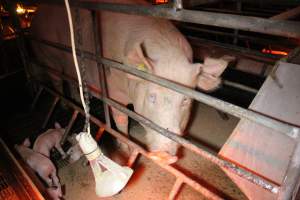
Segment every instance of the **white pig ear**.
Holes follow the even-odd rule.
[[[30,147],[30,143],[31,145],[29,138],[27,138],[23,141],[23,145],[27,147]]]
[[[57,129],[61,129],[61,125],[57,122],[55,122],[54,127]]]
[[[221,80],[220,76],[226,68],[227,67],[229,62],[233,61],[235,58],[231,56],[224,56],[218,59],[209,57],[205,58],[204,63],[200,68],[200,74],[199,74],[197,86],[201,89],[208,91],[211,91],[216,89],[220,86],[221,82]]]
[[[139,44],[134,47],[129,48],[125,48],[125,57],[126,59],[125,64],[132,65],[130,66],[135,66],[137,69],[145,72],[152,73],[153,71],[153,62],[151,58],[147,57],[146,51],[143,43]],[[134,79],[141,79],[137,77],[129,74],[128,73],[128,77]]]

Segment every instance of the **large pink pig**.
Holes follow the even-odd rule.
[[[198,87],[204,90],[212,90],[219,86],[220,81],[219,77],[231,59],[228,55],[218,59],[206,58],[204,63],[193,63],[193,56],[191,47],[185,38],[175,27],[170,21],[156,18],[108,12],[101,12],[100,17],[103,54],[105,58],[111,59],[138,69],[175,82],[182,85],[192,88]],[[182,135],[189,119],[190,111],[192,103],[192,99],[184,95],[117,70],[112,68],[106,71],[109,97],[125,105],[133,103],[135,111],[154,122],[160,126],[179,135]],[[176,143],[145,126],[147,134],[145,139],[151,156],[155,159],[160,159],[168,163],[175,162],[177,159],[176,154],[178,147]],[[67,29],[67,18],[57,11],[51,18],[52,23],[60,22],[56,30],[44,30],[45,34],[52,32],[58,37],[62,34],[66,37]],[[118,110],[111,108],[114,119],[119,130],[126,134],[128,133],[128,116]],[[113,1],[108,0],[105,2],[147,4],[147,2],[140,0],[125,0]],[[44,15],[41,9],[38,18],[43,18],[49,22],[49,16]],[[88,27],[83,30],[87,32],[92,32],[92,27]],[[83,21],[87,21],[87,15],[81,15],[86,17]],[[73,65],[68,66],[74,69]],[[60,9],[61,12],[66,12]]]

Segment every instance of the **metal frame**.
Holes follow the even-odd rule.
[[[202,93],[156,76],[144,72],[98,56],[90,52],[84,52],[87,58],[94,60],[98,63],[98,67],[103,73],[101,76],[101,85],[102,91],[105,91],[105,85],[103,65],[117,69],[155,83],[183,94],[217,109],[233,115],[240,118],[247,119],[278,131],[293,139],[297,142],[297,147],[292,158],[289,169],[286,175],[285,181],[281,187],[263,178],[258,176],[247,170],[241,168],[232,163],[221,159],[203,150],[187,140],[167,130],[160,127],[137,113],[133,112],[106,96],[107,94],[101,93],[100,99],[104,102],[105,106],[112,106],[126,114],[130,117],[150,127],[159,133],[182,145],[184,147],[209,160],[219,166],[227,169],[253,183],[269,191],[280,195],[279,199],[290,199],[291,195],[298,187],[298,181],[293,176],[300,177],[300,165],[298,155],[299,147],[300,143],[298,142],[300,132],[299,127],[293,126],[263,115],[214,98]],[[180,7],[181,1],[176,1],[174,8],[126,5],[107,3],[75,2],[70,2],[72,6],[94,10],[106,10],[110,11],[151,16],[196,23],[231,28],[289,37],[300,37],[300,23],[281,21],[252,17],[238,16],[226,14],[220,14],[198,11],[185,10]],[[213,193],[199,183],[195,181],[171,166],[166,165],[153,161],[158,165],[172,173],[177,177],[176,181],[170,194],[168,199],[173,199],[178,192],[182,184],[186,183],[210,199],[222,199],[219,196]],[[120,133],[91,116],[91,121],[98,125],[123,142],[133,147],[134,151],[130,158],[128,163],[132,166],[139,153],[149,158],[148,153],[142,148]],[[45,87],[42,88],[64,102],[80,113],[84,115],[83,110],[60,95]],[[70,47],[59,44],[54,44],[47,41],[48,45],[70,52]],[[50,3],[59,3],[56,1],[47,1],[43,0],[39,2]],[[94,29],[94,35],[97,40],[98,30]],[[100,47],[97,44],[96,49],[97,55],[100,51]],[[109,117],[109,110],[105,109],[106,118]],[[99,89],[95,88],[93,91],[99,91]],[[94,19],[94,25],[98,24]],[[72,126],[71,121],[68,125]],[[60,76],[63,78],[71,78]],[[90,85],[89,89],[93,89]]]

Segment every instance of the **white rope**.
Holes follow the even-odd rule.
[[[74,37],[74,32],[72,19],[71,12],[68,0],[65,0],[65,4],[67,12],[68,17],[69,25],[71,40],[72,53],[75,66],[78,79],[79,85],[80,96],[81,100],[86,116],[88,116],[89,113],[88,112],[84,98],[83,91],[82,79],[81,76],[78,63],[76,52],[75,42]],[[90,125],[88,125],[87,130],[88,133],[90,133]]]

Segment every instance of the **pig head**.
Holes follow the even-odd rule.
[[[183,36],[168,22],[163,20],[160,22],[156,22],[158,26],[157,31],[149,30],[148,34],[144,32],[140,40],[135,36],[134,40],[131,37],[125,47],[125,63],[136,68],[191,88],[198,88],[208,91],[212,90],[218,87],[221,81],[219,77],[226,67],[229,61],[234,58],[227,56],[217,59],[207,57],[203,64],[197,63],[192,63],[192,51],[190,46]],[[138,78],[127,74],[129,81],[129,91],[130,99],[133,103],[135,111],[160,126],[178,135],[182,135],[186,127],[190,114],[192,103],[192,99],[182,94],[150,82]],[[178,144],[163,136],[152,129],[145,126],[146,134],[146,142],[151,153],[149,155],[155,159],[171,163],[177,160],[176,154],[178,148]]]

